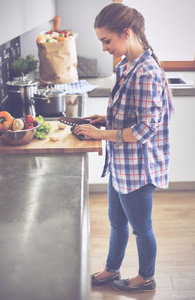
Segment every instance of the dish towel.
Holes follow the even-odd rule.
[[[83,94],[91,91],[98,87],[99,86],[89,84],[86,80],[81,80],[76,82],[64,84],[56,84],[55,83],[54,88],[58,89],[62,89],[66,91],[66,94]]]

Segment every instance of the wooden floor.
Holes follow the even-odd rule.
[[[195,192],[155,192],[154,196],[153,219],[153,224],[157,242],[157,252],[156,273],[155,277],[157,284],[157,288],[155,292],[139,293],[122,293],[115,290],[109,285],[106,285],[92,288],[91,296],[91,300],[124,300],[128,299],[145,300],[195,300]],[[107,214],[107,195],[103,193],[90,193],[90,200],[91,246],[90,255],[91,273],[98,272],[104,268],[107,254],[109,234],[109,226]],[[135,241],[135,237],[131,234],[127,248],[125,258],[121,270],[122,278],[130,278],[137,274],[138,267],[137,258],[137,253]]]

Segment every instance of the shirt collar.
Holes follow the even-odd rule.
[[[126,57],[117,65],[116,70],[116,74],[120,76],[123,74],[126,75],[141,62],[148,58],[148,57],[152,55],[152,51],[149,47],[147,50],[143,52],[140,56],[135,59],[127,69],[125,69],[126,65],[128,62],[127,58]]]

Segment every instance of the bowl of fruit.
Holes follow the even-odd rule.
[[[35,132],[40,125],[39,122],[35,121],[33,117],[31,115],[27,115],[26,118],[13,118],[8,111],[0,111],[0,136],[3,142],[8,145],[14,146],[18,146],[27,144],[31,142],[33,138]]]

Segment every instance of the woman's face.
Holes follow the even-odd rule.
[[[114,32],[109,31],[109,30],[104,27],[102,28],[95,28],[96,33],[98,38],[102,43],[103,51],[107,51],[116,58],[120,57],[126,54],[127,50],[127,45],[125,37],[125,35],[120,35]]]

